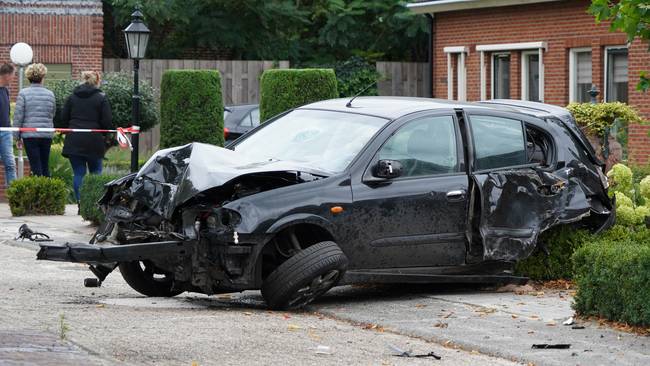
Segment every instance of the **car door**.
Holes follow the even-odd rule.
[[[527,117],[518,114],[480,110],[466,110],[466,118],[469,122],[469,140],[473,158],[470,162],[471,178],[477,189],[471,191],[472,199],[480,201],[480,214],[477,218],[482,248],[482,260],[513,261],[527,257],[535,248],[539,234],[553,225],[575,221],[589,213],[589,202],[575,181],[568,180],[568,173],[581,167],[558,168],[553,160],[554,150],[554,140],[550,134],[545,133],[541,123],[534,125],[533,121],[526,121]],[[540,152],[539,146],[547,145],[546,152]]]
[[[445,114],[420,114],[394,124],[392,132],[374,153],[369,161],[362,177],[352,185],[353,195],[354,219],[358,224],[358,241],[351,262],[358,268],[381,268],[422,267],[463,264],[465,255],[465,233],[467,218],[467,193],[468,183],[460,134],[456,118],[452,111]],[[403,168],[402,176],[390,179],[378,179],[372,175],[378,161],[383,159],[398,160]]]

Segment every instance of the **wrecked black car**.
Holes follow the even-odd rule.
[[[554,226],[568,223],[598,231],[613,225],[615,210],[608,196],[603,163],[599,161],[589,143],[566,110],[543,104],[508,100],[483,103],[460,103],[430,99],[363,97],[350,102],[340,99],[311,104],[279,115],[223,148],[197,143],[158,151],[138,172],[109,183],[100,204],[107,217],[89,244],[42,244],[37,258],[88,263],[100,282],[117,266],[128,285],[146,296],[173,296],[185,291],[213,294],[259,288],[271,309],[300,308],[336,285],[359,283],[429,283],[433,282],[522,283],[527,279],[513,275],[513,263],[530,255],[537,247],[539,234]]]

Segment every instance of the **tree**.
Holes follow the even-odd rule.
[[[622,31],[626,33],[628,37],[628,41],[631,42],[637,37],[642,40],[650,41],[650,3],[646,0],[621,0],[617,2],[610,0],[592,0],[592,3],[588,11],[596,17],[597,22],[606,21],[611,21],[610,31]],[[647,91],[650,87],[650,79],[645,71],[640,74],[640,81],[637,87],[638,90]]]
[[[153,32],[149,50],[149,57],[164,58],[182,57],[186,51],[198,48],[228,50],[232,59],[290,59],[293,64],[314,63],[330,63],[357,55],[372,59],[403,60],[425,60],[427,55],[427,22],[425,16],[412,14],[401,0],[239,0],[106,0],[104,9],[105,17],[106,53],[124,57],[124,47],[121,43],[121,30],[130,22],[130,14],[136,4],[140,4],[147,24]]]

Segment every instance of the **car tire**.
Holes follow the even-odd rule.
[[[329,241],[324,241],[302,250],[295,255],[288,259],[277,268],[265,279],[261,291],[262,295],[270,308],[278,310],[291,309],[296,309],[304,306],[334,287],[343,276],[348,264],[348,259],[336,243]]]
[[[184,291],[173,289],[173,277],[169,274],[164,274],[163,277],[155,277],[153,273],[149,272],[145,269],[148,265],[153,266],[152,262],[131,261],[133,262],[123,262],[119,264],[119,269],[122,276],[129,286],[139,293],[149,297],[174,297]]]

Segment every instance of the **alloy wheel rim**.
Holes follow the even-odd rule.
[[[308,304],[334,286],[340,275],[340,271],[335,269],[327,272],[314,278],[311,282],[297,291],[293,299],[289,301],[289,308],[298,308]]]

